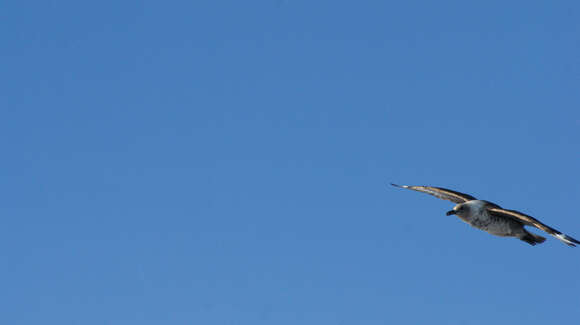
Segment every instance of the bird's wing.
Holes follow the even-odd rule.
[[[391,185],[402,188],[404,188],[429,194],[441,199],[450,201],[458,204],[473,200],[476,200],[476,198],[467,194],[462,193],[447,189],[443,188],[427,186],[415,186],[399,185],[391,183]]]
[[[555,237],[566,244],[570,246],[575,246],[575,244],[580,244],[580,241],[577,240],[553,228],[542,223],[536,219],[519,211],[504,209],[497,207],[490,207],[486,210],[492,215],[501,217],[506,218],[510,218],[520,222],[526,225],[532,226],[541,230]]]

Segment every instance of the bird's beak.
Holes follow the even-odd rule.
[[[456,214],[456,211],[455,210],[451,210],[446,213],[447,216]]]

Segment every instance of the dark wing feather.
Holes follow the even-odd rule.
[[[515,210],[511,210],[493,207],[487,209],[492,215],[500,217],[514,219],[527,225],[535,227],[550,234],[559,233],[558,231],[542,223],[536,219],[530,216]]]
[[[470,195],[458,192],[444,188],[427,186],[415,186],[399,185],[391,183],[391,185],[398,187],[412,190],[429,194],[441,199],[450,201],[458,204],[468,202],[466,201],[476,200],[476,198]]]
[[[497,217],[510,218],[520,222],[526,225],[532,226],[541,230],[553,236],[567,244],[571,246],[576,246],[573,244],[580,244],[580,241],[577,240],[569,236],[564,234],[557,230],[549,226],[544,224],[536,219],[530,216],[515,210],[504,209],[497,207],[490,207],[486,210],[492,215]]]

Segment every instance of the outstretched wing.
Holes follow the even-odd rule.
[[[473,200],[476,200],[476,198],[467,194],[462,193],[447,189],[443,188],[427,186],[415,186],[399,185],[391,183],[391,185],[402,188],[404,188],[429,194],[441,199],[450,201],[458,204]]]
[[[491,207],[487,209],[490,214],[496,216],[506,218],[510,218],[520,222],[526,225],[532,226],[541,230],[555,237],[566,244],[570,246],[575,246],[575,244],[580,244],[580,241],[577,240],[553,228],[542,223],[536,219],[519,211],[503,209],[498,207]]]

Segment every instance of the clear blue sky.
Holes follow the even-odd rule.
[[[565,206],[579,201],[580,129],[580,14],[578,1],[315,1],[293,0],[251,1],[8,1],[0,5],[1,27],[0,104],[1,166],[0,294],[1,324],[207,324],[488,324],[498,322],[530,325],[576,323],[580,315],[580,248],[572,249],[550,237],[546,243],[533,247],[514,239],[493,237],[444,214],[453,204],[422,194],[389,187],[388,182],[449,187],[527,213],[579,239],[580,215]]]

